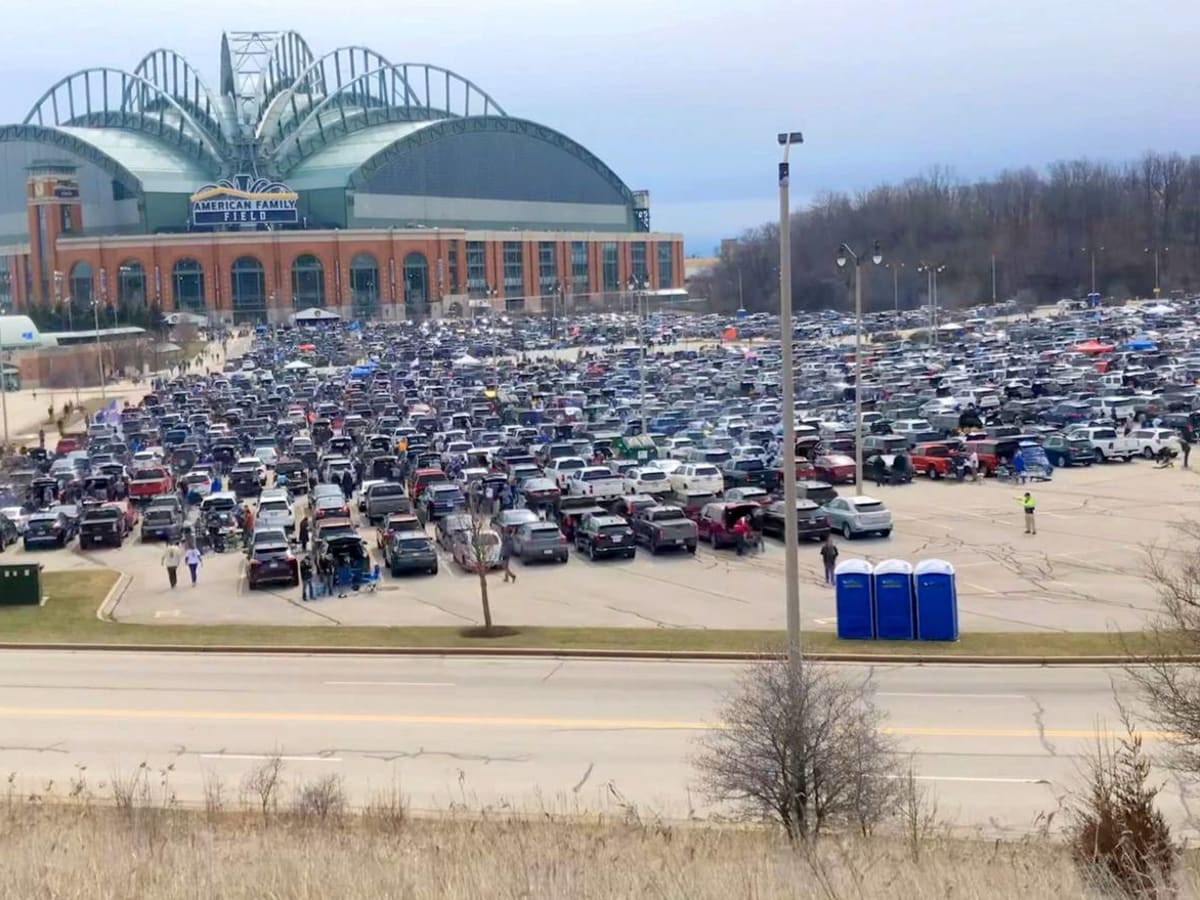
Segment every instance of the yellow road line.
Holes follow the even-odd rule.
[[[75,708],[30,708],[0,707],[0,719],[74,719],[297,722],[351,724],[421,725],[469,727],[583,730],[706,731],[722,726],[711,722],[641,719],[563,718],[558,717],[343,713],[259,711]],[[1073,739],[1120,738],[1124,733],[1089,729],[975,728],[949,727],[888,726],[880,729],[883,734],[902,737]],[[1174,736],[1171,732],[1143,731],[1139,734],[1146,740],[1169,740]]]

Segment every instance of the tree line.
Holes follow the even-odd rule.
[[[1154,296],[1156,249],[1161,293],[1200,290],[1200,156],[1148,153],[1135,162],[1112,164],[1083,159],[1053,163],[1043,174],[1031,168],[1005,171],[990,179],[967,184],[942,167],[897,185],[882,185],[855,195],[825,192],[791,219],[793,302],[796,310],[849,307],[848,271],[836,267],[836,250],[843,241],[868,258],[874,241],[880,241],[885,264],[864,263],[863,302],[867,309],[912,308],[928,303],[928,276],[917,269],[922,263],[944,267],[937,280],[938,306],[968,305],[992,300],[994,271],[996,298],[1033,303],[1086,295],[1092,288],[1093,256],[1096,290],[1109,297]],[[778,309],[779,228],[769,222],[723,244],[718,263],[693,284],[693,294],[711,299],[716,309],[731,311],[742,305],[752,312]]]

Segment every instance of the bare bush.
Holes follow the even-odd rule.
[[[373,794],[362,811],[362,822],[370,829],[386,833],[399,833],[405,826],[408,816],[407,802],[398,784],[394,784],[387,789]]]
[[[203,786],[204,804],[205,814],[210,822],[217,820],[225,813],[225,786],[223,780],[214,773],[209,772],[204,775]]]
[[[342,779],[339,775],[331,774],[309,782],[302,783],[296,790],[292,810],[296,817],[306,822],[321,824],[339,824],[345,816],[348,804]]]
[[[125,774],[114,772],[110,779],[113,804],[119,812],[130,817],[138,805],[146,805],[150,802],[149,771],[148,763],[142,762],[133,772]]]
[[[279,754],[275,754],[248,771],[242,780],[242,793],[252,799],[261,815],[265,824],[278,809],[279,798],[283,785],[282,773],[284,766],[283,761]]]
[[[864,683],[851,681],[833,670],[769,659],[748,669],[721,711],[722,728],[705,734],[696,763],[705,793],[714,800],[731,804],[745,815],[779,822],[791,839],[814,837],[827,827],[852,826],[865,833],[895,810],[896,767],[893,744],[879,732],[882,717]]]
[[[1154,804],[1160,788],[1149,785],[1150,763],[1142,751],[1142,740],[1126,719],[1126,733],[1114,744],[1109,740],[1098,741],[1095,754],[1087,766],[1085,794],[1071,810],[1070,847],[1075,862],[1086,881],[1103,890],[1113,890],[1127,898],[1163,898],[1174,896],[1173,876],[1177,855],[1167,823]]]

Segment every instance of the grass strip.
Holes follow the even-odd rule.
[[[518,627],[515,634],[492,638],[467,637],[456,627],[284,626],[164,624],[154,625],[98,621],[95,611],[119,576],[112,569],[68,573],[54,572],[42,575],[42,591],[47,600],[43,607],[0,607],[0,641],[15,643],[53,643],[215,646],[410,648],[491,648],[668,652],[779,652],[785,645],[782,631],[587,627]],[[984,632],[963,635],[958,642],[839,641],[833,633],[821,631],[802,635],[806,653],[841,654],[1009,657],[1098,657],[1148,654],[1153,649],[1149,636],[1139,633],[1028,633]]]

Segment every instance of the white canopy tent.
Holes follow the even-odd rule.
[[[300,324],[313,323],[327,321],[340,321],[342,317],[339,313],[320,308],[310,308],[292,315],[291,320],[293,323]]]
[[[287,363],[283,366],[284,370],[293,371],[308,370],[313,367],[309,364],[299,360],[294,360]]]
[[[464,355],[454,360],[452,364],[456,368],[474,368],[482,365],[480,360],[465,353]]]

